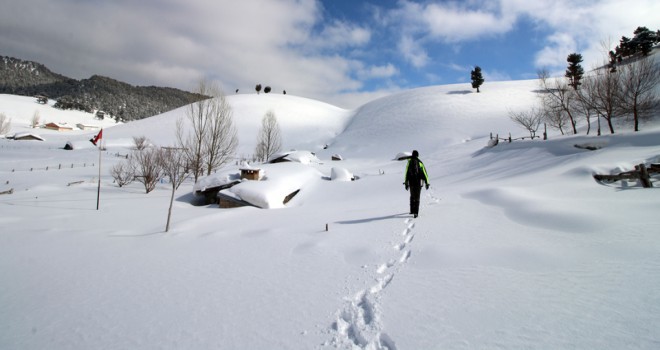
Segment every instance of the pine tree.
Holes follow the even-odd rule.
[[[581,84],[580,80],[581,80],[584,73],[584,70],[580,64],[583,60],[581,54],[576,53],[572,53],[567,56],[567,61],[569,64],[567,69],[565,73],[565,77],[569,78],[569,86],[573,87],[576,91]]]
[[[483,75],[482,77],[481,69],[479,66],[475,66],[474,70],[471,71],[472,88],[476,88],[478,93],[480,92],[479,87],[483,84],[484,80]]]
[[[644,56],[648,56],[651,51],[656,40],[655,33],[651,32],[648,28],[644,27],[638,27],[634,32],[634,37],[631,42],[635,50],[635,53],[640,53]]]

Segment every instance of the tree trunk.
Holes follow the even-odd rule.
[[[176,186],[173,180],[172,185],[172,189],[169,207],[168,212],[166,227],[165,232],[168,232],[170,227],[171,213],[172,213],[173,201],[175,194]]]
[[[608,119],[607,117],[608,126],[610,130],[611,134],[615,134],[612,122],[612,120],[611,115]]]

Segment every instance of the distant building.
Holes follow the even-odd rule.
[[[63,123],[56,123],[52,122],[44,125],[44,128],[53,130],[62,131],[72,131],[73,129],[73,127]]]
[[[99,126],[94,125],[90,125],[79,123],[75,125],[77,126],[76,127],[82,130],[94,130],[99,129]]]
[[[18,133],[20,134],[15,134],[13,137],[14,140],[32,140],[45,141],[41,136],[31,133]]]
[[[48,102],[48,97],[44,95],[36,95],[35,98],[37,98],[37,102],[41,104],[47,104]]]

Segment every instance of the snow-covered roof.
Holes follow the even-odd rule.
[[[296,162],[304,164],[320,163],[320,160],[312,153],[308,151],[298,151],[294,150],[294,151],[283,152],[277,153],[271,157],[271,162],[274,162],[284,160],[292,162]]]
[[[268,175],[261,181],[244,181],[228,189],[221,191],[224,194],[239,198],[260,208],[281,208],[285,206],[283,202],[284,198],[294,192],[303,188],[313,181],[322,179],[322,174],[315,168],[302,164],[291,162],[290,163],[268,164],[263,166]]]
[[[194,184],[193,189],[193,194],[198,194],[207,190],[208,189],[216,188],[224,186],[240,180],[240,173],[236,172],[232,170],[233,171],[228,172],[218,173],[207,176],[201,178]]]
[[[13,139],[17,140],[26,139],[30,139],[30,138],[42,141],[45,141],[45,139],[39,135],[32,133],[28,132],[25,132],[21,133],[16,133],[13,137]]]

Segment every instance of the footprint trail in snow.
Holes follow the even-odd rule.
[[[411,252],[408,246],[413,240],[415,224],[409,217],[405,222],[406,227],[401,234],[403,240],[393,245],[393,249],[401,254],[396,259],[392,259],[378,265],[375,281],[373,285],[346,298],[345,304],[337,313],[336,320],[331,327],[331,331],[334,335],[332,340],[323,344],[323,346],[332,346],[336,348],[366,349],[383,350],[397,350],[395,343],[383,329],[383,325],[381,320],[382,310],[380,304],[381,294],[393,280],[400,267],[408,261],[411,256]]]

